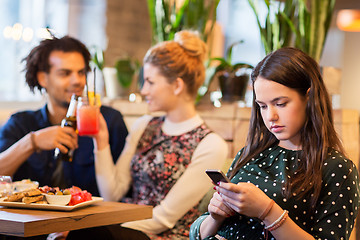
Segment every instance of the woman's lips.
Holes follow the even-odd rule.
[[[275,126],[271,126],[271,131],[275,133],[277,133],[281,132],[284,128],[284,126],[273,125]]]

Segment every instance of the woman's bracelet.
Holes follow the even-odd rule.
[[[265,210],[260,216],[259,218],[262,222],[264,220],[267,215],[268,215],[272,208],[275,202],[273,201],[275,200],[271,200],[271,201]]]
[[[280,217],[271,224],[270,225],[265,227],[265,230],[269,231],[273,231],[280,227],[280,226],[284,223],[288,216],[288,212],[289,211],[285,210]]]

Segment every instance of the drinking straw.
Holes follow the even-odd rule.
[[[96,68],[95,66],[93,70],[94,72],[94,83],[93,81],[94,87],[94,104],[96,107]]]
[[[88,101],[89,101],[89,92],[88,88],[89,90],[88,85],[87,76],[85,77],[86,83],[86,93]]]

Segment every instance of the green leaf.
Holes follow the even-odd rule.
[[[126,88],[130,87],[131,83],[132,83],[133,77],[136,71],[138,71],[137,64],[130,58],[122,58],[117,61],[116,60],[115,67],[117,71],[117,76],[118,80],[122,87]]]
[[[156,41],[156,37],[155,39],[156,34],[157,24],[155,13],[155,4],[156,0],[147,0],[148,12],[150,17],[150,21],[152,30],[152,40],[154,44]]]
[[[327,35],[331,21],[336,0],[287,0],[272,2],[269,0],[263,0],[269,10],[263,23],[259,19],[259,14],[255,5],[254,0],[247,0],[256,17],[262,43],[266,54],[279,48],[287,46],[294,46],[302,50],[307,53],[317,61],[319,61],[322,53],[323,48]],[[275,11],[274,7],[277,3],[278,5],[277,11]]]
[[[227,51],[226,56],[226,60],[229,64],[230,62],[231,64],[232,54],[233,47],[244,42],[245,41],[241,40],[239,41],[238,41],[230,45]]]
[[[218,61],[221,63],[218,66],[219,70],[221,68],[231,68],[231,63],[225,59],[220,57],[215,57],[210,59],[211,63],[213,61]]]
[[[255,68],[251,65],[247,63],[237,63],[233,65],[233,69],[236,70],[242,68],[247,68],[251,69]]]
[[[176,15],[175,21],[173,22],[172,26],[174,29],[178,29],[180,26],[182,20],[184,16],[186,8],[188,7],[189,1],[190,0],[185,0],[183,4]]]
[[[165,40],[165,34],[163,26],[166,24],[164,24],[165,20],[165,4],[164,0],[159,1],[155,0],[155,11],[156,29],[156,42],[160,42]]]

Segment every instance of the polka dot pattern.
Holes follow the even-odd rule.
[[[310,211],[310,195],[300,198],[293,194],[293,196],[287,199],[282,193],[285,181],[287,181],[296,170],[298,161],[301,161],[298,157],[299,151],[292,151],[277,146],[264,151],[239,170],[232,180],[233,183],[244,182],[251,182],[262,190],[279,205],[284,209],[288,210],[290,218],[299,226],[309,233],[316,239],[320,240],[331,239],[348,239],[353,228],[355,217],[357,216],[359,204],[359,177],[358,172],[353,162],[347,159],[340,153],[334,150],[329,153],[328,157],[324,162],[322,177],[322,187],[318,203],[314,212]],[[229,240],[234,239],[264,239],[264,226],[262,222],[255,218],[239,215],[226,219],[222,227],[218,230],[218,234]],[[208,213],[206,213],[192,224],[190,235],[190,239],[199,239],[199,228],[201,223]],[[214,240],[217,238],[209,237],[205,240]],[[235,158],[233,164],[238,160],[239,154]],[[268,239],[274,239],[271,233]]]

